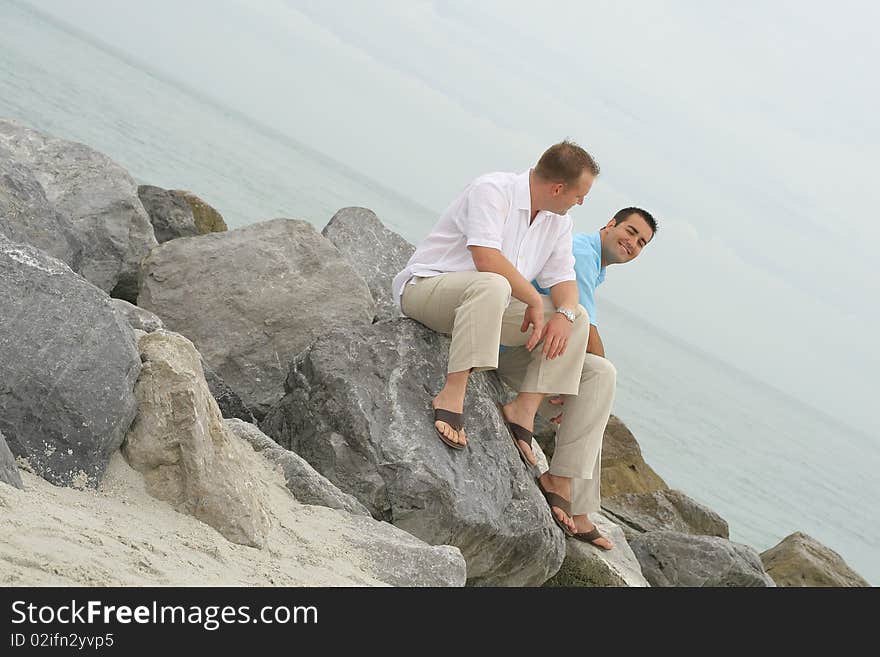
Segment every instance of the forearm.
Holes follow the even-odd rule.
[[[555,308],[565,308],[575,310],[578,304],[579,298],[577,283],[573,280],[559,283],[550,288],[550,296]]]
[[[496,273],[505,277],[511,285],[511,295],[529,306],[541,306],[541,301],[540,295],[533,285],[520,274],[509,260],[502,255],[499,250],[483,247],[470,247],[475,266],[478,271]]]
[[[604,346],[596,326],[591,324],[588,339],[587,347],[586,349],[587,353],[593,354],[604,358],[605,356]]]

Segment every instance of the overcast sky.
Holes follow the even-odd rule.
[[[428,208],[441,211],[470,178],[490,170],[526,170],[547,146],[568,136],[595,154],[603,171],[585,203],[572,212],[578,230],[598,229],[620,206],[642,205],[658,216],[662,230],[636,263],[612,268],[599,296],[785,390],[876,435],[880,425],[873,408],[880,357],[873,341],[880,332],[880,288],[872,248],[880,236],[880,187],[873,180],[880,155],[880,91],[877,84],[880,46],[872,33],[880,18],[880,5],[864,2],[772,2],[706,3],[694,1],[596,2],[427,1],[159,0],[141,4],[111,0],[34,0],[30,3],[155,67],[163,73],[284,132]]]

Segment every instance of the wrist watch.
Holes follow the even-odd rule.
[[[574,323],[576,316],[574,311],[570,309],[562,307],[556,309],[556,313],[561,313],[568,321]]]

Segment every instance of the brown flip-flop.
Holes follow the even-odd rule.
[[[611,550],[612,548],[605,547],[595,542],[595,541],[604,537],[596,526],[589,532],[579,532],[571,535],[572,538],[592,545],[605,551]]]
[[[507,421],[504,415],[503,406],[499,401],[496,405],[501,415],[502,420],[508,429],[517,450],[523,463],[529,467],[535,466],[537,462],[530,462],[525,452],[519,445],[519,441],[523,441],[531,446],[534,433],[518,424]]]
[[[570,501],[555,493],[546,490],[539,479],[536,479],[537,486],[544,496],[550,508],[551,517],[554,521],[563,531],[566,536],[571,537],[577,536],[553,513],[552,508],[556,507],[560,509],[571,519],[571,512]]]
[[[463,428],[463,414],[454,412],[440,408],[433,408],[434,414],[434,422],[441,421],[446,423],[457,432],[461,432]],[[436,426],[435,423],[434,428],[440,440],[450,447],[457,450],[465,449],[466,445],[452,441],[445,436]]]

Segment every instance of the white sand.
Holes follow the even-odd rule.
[[[266,550],[231,544],[213,528],[146,494],[142,476],[129,467],[120,453],[115,453],[99,491],[57,487],[22,468],[23,491],[0,482],[0,586],[342,586],[385,585],[371,574],[365,560],[344,538],[352,530],[346,527],[345,514],[325,507],[300,505],[285,487],[283,477],[266,463],[265,476],[273,518]]]

